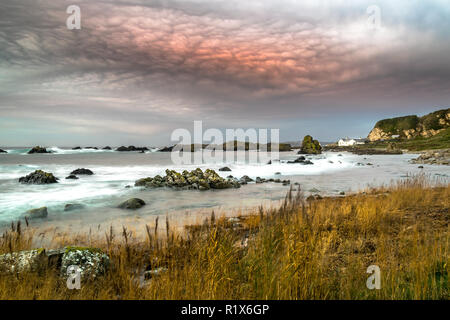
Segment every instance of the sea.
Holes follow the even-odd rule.
[[[338,196],[343,192],[350,194],[369,188],[390,184],[402,179],[408,179],[418,174],[422,174],[442,183],[448,183],[450,178],[450,166],[423,165],[423,169],[409,162],[418,154],[386,155],[357,155],[345,152],[328,152],[318,155],[307,155],[314,165],[305,165],[287,162],[299,157],[296,151],[280,152],[280,161],[275,161],[271,164],[246,161],[220,162],[196,164],[174,164],[170,152],[159,152],[155,148],[144,153],[89,149],[73,150],[69,148],[50,147],[51,154],[27,154],[29,147],[3,148],[9,153],[0,155],[0,225],[7,225],[20,219],[27,210],[46,206],[48,210],[48,217],[38,222],[41,226],[52,226],[65,224],[69,226],[111,224],[115,221],[126,221],[129,225],[136,221],[147,221],[159,216],[170,216],[172,221],[195,215],[196,219],[201,220],[211,215],[212,211],[218,214],[244,214],[261,206],[275,206],[283,200],[291,187],[295,190],[301,189],[305,195],[318,194],[325,196]],[[180,171],[196,169],[214,169],[223,177],[230,175],[239,178],[246,175],[253,179],[259,178],[290,180],[290,186],[279,183],[250,183],[237,189],[199,191],[195,190],[174,190],[165,188],[149,189],[133,186],[137,179],[159,175],[164,176],[166,168]],[[19,178],[38,169],[53,173],[59,179],[59,183],[44,185],[30,185],[18,183]],[[119,204],[130,198],[141,198],[147,203],[143,208],[131,211],[117,208]],[[79,168],[88,168],[95,173],[91,176],[80,175],[78,180],[69,180],[65,179],[72,171]],[[82,204],[83,208],[72,211],[64,211],[65,204]],[[226,173],[217,170],[226,165],[232,170]],[[247,153],[256,151],[237,151],[243,153]]]

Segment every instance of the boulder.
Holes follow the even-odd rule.
[[[73,204],[66,204],[64,208],[64,211],[70,211],[83,209],[85,206],[83,204],[79,204],[75,203]]]
[[[46,148],[38,146],[33,147],[30,151],[29,149],[28,154],[41,153],[51,153],[51,152],[46,150]]]
[[[72,180],[80,179],[75,175],[72,174],[68,176],[64,179],[74,179]]]
[[[218,170],[220,171],[233,171],[228,167],[223,167]]]
[[[71,175],[93,175],[94,173],[90,169],[80,168],[78,169],[77,169],[71,172]]]
[[[301,148],[299,152],[299,153],[304,154],[320,154],[322,150],[322,148],[318,140],[314,140],[311,135],[306,135],[308,136],[305,136],[302,142]]]
[[[72,148],[72,150],[79,150],[83,149],[79,146]]]
[[[67,270],[69,266],[75,265],[79,267],[82,279],[92,279],[104,274],[107,272],[110,266],[110,258],[100,249],[88,247],[65,247],[63,248],[47,250],[43,248],[4,254],[0,256],[0,273],[5,274],[17,274],[31,272],[44,272],[50,268],[55,268],[63,279],[67,279]]]
[[[109,146],[105,146],[107,147],[102,148],[102,150],[111,150],[113,149]]]
[[[39,208],[31,209],[25,212],[24,217],[26,217],[28,219],[39,219],[46,218],[48,215],[48,211],[46,206]]]
[[[67,276],[67,268],[73,265],[80,267],[80,273],[82,278],[95,278],[101,275],[103,275],[108,271],[110,264],[110,260],[109,256],[104,253],[101,249],[88,247],[66,247],[63,254],[61,258],[61,264],[60,273],[62,277]]]
[[[124,209],[129,209],[133,210],[138,209],[142,207],[147,204],[141,199],[137,198],[132,198],[130,199],[125,201],[121,203],[118,207]]]
[[[41,170],[37,170],[24,177],[19,178],[19,182],[21,183],[28,184],[46,184],[57,183],[57,179],[52,173],[48,173]]]
[[[2,149],[0,149],[0,153],[6,153],[8,152]]]

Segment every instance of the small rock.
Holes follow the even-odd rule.
[[[224,168],[220,168],[219,171],[233,171],[228,167],[222,167]]]
[[[73,180],[80,179],[75,175],[71,174],[71,175],[68,176],[64,179],[75,179]]]
[[[46,148],[38,146],[33,147],[30,151],[29,149],[28,154],[41,153],[51,153],[51,152],[46,150]]]
[[[92,175],[94,174],[90,169],[80,168],[78,169],[77,169],[71,172],[71,175]]]
[[[81,204],[66,204],[64,208],[64,211],[70,211],[83,209],[85,206]]]

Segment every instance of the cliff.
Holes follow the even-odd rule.
[[[392,139],[392,136],[399,135],[399,139],[409,139],[419,137],[424,137],[426,138],[434,136],[450,127],[450,108],[430,113],[422,117],[412,115],[381,120],[377,122],[367,137],[371,142],[375,141]]]

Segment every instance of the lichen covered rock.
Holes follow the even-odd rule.
[[[24,216],[28,219],[33,219],[46,218],[48,215],[48,211],[46,206],[39,208],[31,209],[25,212]]]
[[[66,247],[63,255],[61,261],[61,267],[60,271],[62,276],[67,275],[67,268],[73,265],[78,266],[81,270],[80,272],[82,277],[96,277],[105,274],[108,269],[110,265],[110,261],[109,256],[104,253],[101,249],[86,247]]]

